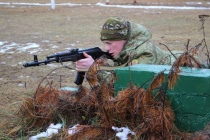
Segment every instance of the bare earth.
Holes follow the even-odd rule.
[[[0,45],[0,116],[1,124],[13,118],[20,102],[24,98],[32,95],[40,82],[52,70],[62,66],[59,64],[55,64],[52,66],[45,66],[26,68],[22,66],[24,62],[28,62],[33,60],[33,55],[37,53],[39,60],[44,60],[47,55],[75,48],[87,48],[99,46],[103,49],[103,45],[99,39],[99,34],[102,24],[110,17],[120,16],[130,21],[139,23],[147,27],[153,35],[151,40],[165,50],[167,49],[163,46],[159,45],[160,42],[166,45],[172,50],[185,50],[185,45],[190,38],[190,47],[193,47],[199,43],[200,43],[203,38],[203,32],[200,30],[201,26],[198,15],[210,15],[210,9],[190,10],[155,9],[131,8],[124,8],[102,7],[95,4],[101,1],[97,0],[55,0],[56,3],[67,3],[82,4],[80,5],[71,6],[65,5],[56,5],[56,9],[52,10],[50,6],[40,6],[14,5],[14,7],[2,5],[0,4],[0,42],[7,42],[3,45]],[[137,0],[137,4],[133,4],[133,0],[110,0],[110,5],[131,5],[135,6],[139,5],[146,6],[179,6],[210,7],[210,0],[175,0]],[[52,73],[49,79],[53,79],[58,88],[66,86],[75,87],[74,80],[76,72],[72,70],[61,68]],[[210,45],[210,17],[205,22],[205,35],[208,48]],[[50,3],[50,0],[18,0],[18,3],[41,3],[43,4]],[[27,43],[34,43],[40,45],[39,48],[28,49],[24,51],[19,50],[27,45]],[[17,44],[11,49],[1,53],[1,51],[4,45],[10,45],[13,43]],[[0,0],[0,3],[7,3],[17,2],[17,0]],[[200,58],[205,62],[206,58],[204,52],[200,51]],[[74,63],[65,63],[70,67],[74,68]],[[195,2],[187,5],[186,2]],[[37,50],[39,51],[33,53],[30,51]],[[101,0],[103,4],[106,0]],[[202,4],[196,3],[198,2],[202,2]]]

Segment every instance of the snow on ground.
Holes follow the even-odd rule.
[[[185,10],[199,10],[210,9],[210,7],[193,7],[195,5],[200,5],[203,3],[201,2],[186,2],[187,5],[191,5],[189,6],[149,6],[133,5],[107,5],[104,3],[100,3],[100,2],[96,4],[81,4],[65,3],[55,3],[56,6],[71,6],[69,7],[76,6],[88,5],[91,6],[95,5],[99,6],[108,7],[125,8],[133,8],[150,9],[168,9]],[[0,2],[0,7],[14,7],[19,5],[24,6],[51,6],[51,3],[44,3],[46,4],[38,3],[8,3]],[[154,3],[157,4],[163,5],[163,3]],[[210,2],[205,3],[208,4],[210,4]],[[148,4],[150,4],[149,2]],[[153,2],[152,4],[154,4]],[[191,6],[192,4],[193,6]]]
[[[179,6],[145,6],[137,5],[139,6],[131,5],[125,5],[127,6],[123,5],[107,5],[103,3],[98,3],[95,5],[107,7],[123,8],[134,8],[149,9],[171,9],[175,10],[173,9],[178,10],[190,10],[194,9],[192,10],[197,10],[210,9],[210,7],[195,7]]]
[[[68,129],[68,134],[71,135],[77,132],[76,129],[78,125],[77,123],[76,125],[75,125],[72,127]]]
[[[61,129],[62,125],[63,124],[58,124],[54,125],[53,122],[48,128],[46,131],[47,132],[42,132],[42,133],[35,135],[37,136],[33,136],[28,140],[37,140],[38,138],[49,137],[49,138],[54,134],[58,134],[58,130]]]
[[[19,53],[28,51],[26,52],[29,52],[31,54],[36,52],[40,50],[40,45],[39,45],[35,43],[33,43],[19,44],[12,42],[10,43],[6,41],[0,41],[0,53],[14,53],[14,50],[17,50],[18,52]]]
[[[35,43],[19,44],[12,42],[10,43],[6,41],[0,41],[0,53],[14,53],[14,49],[15,50],[19,51],[19,53],[27,51],[29,49],[31,50],[28,52],[32,53],[35,51],[30,49],[37,48],[41,45],[39,45]]]
[[[40,138],[46,137],[50,138],[53,134],[58,134],[59,129],[61,129],[62,125],[63,124],[59,124],[59,123],[55,125],[53,123],[47,128],[46,132],[43,132],[34,136],[30,137],[30,139],[28,140],[36,140]],[[120,140],[127,140],[127,136],[128,134],[135,135],[135,133],[128,128],[126,127],[120,127],[122,128],[114,127],[113,125],[112,129],[117,132],[116,135]],[[79,125],[80,124],[77,124],[72,127],[68,129],[68,134],[70,135],[74,134],[78,132],[78,130],[76,130]]]
[[[24,52],[30,49],[30,50],[34,48],[38,48],[41,46],[35,43],[27,43],[25,46],[17,48],[19,49],[16,49],[20,51],[18,52]],[[37,51],[35,50],[31,51],[29,51],[30,53],[31,54]]]
[[[27,52],[31,54],[34,54],[38,52],[45,51],[50,50],[48,49],[44,49],[46,50],[42,49],[42,48],[39,44],[33,43],[19,44],[14,42],[10,42],[10,43],[6,41],[0,41],[0,53],[14,53],[14,52],[16,49],[17,53]],[[55,49],[59,47],[60,46],[52,45],[54,44],[49,44],[50,48],[51,49]],[[75,46],[75,44],[68,44],[71,46]],[[65,48],[69,50],[70,49],[72,48]],[[44,42],[46,42],[46,40],[41,41]],[[50,42],[51,41],[47,42],[50,43]]]
[[[186,4],[193,5],[201,5],[203,3],[201,2],[186,2]]]
[[[38,3],[6,3],[0,2],[0,7],[8,7],[23,6],[51,6],[51,3],[44,3],[46,4]],[[57,6],[71,6],[69,7],[75,6],[88,5],[92,5],[90,4],[79,4],[65,3],[61,3],[59,4],[54,4]]]
[[[131,131],[130,129],[126,127],[122,127],[120,128],[112,126],[112,129],[116,131],[117,131],[116,136],[122,140],[127,140],[127,136],[128,134],[135,135],[135,132]]]

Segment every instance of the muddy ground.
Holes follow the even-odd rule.
[[[47,0],[0,0],[0,3],[11,3],[7,5],[0,4],[0,44],[0,71],[0,119],[2,123],[14,118],[15,113],[21,100],[26,97],[31,96],[44,77],[51,72],[53,73],[48,76],[49,81],[54,80],[54,86],[58,88],[66,86],[77,87],[73,82],[76,74],[74,70],[75,63],[64,63],[73,69],[61,68],[53,72],[51,71],[62,66],[58,64],[36,67],[25,68],[22,66],[24,62],[32,61],[34,53],[38,55],[39,60],[44,60],[47,55],[75,48],[87,48],[99,46],[103,49],[103,45],[99,39],[99,34],[101,27],[107,18],[114,16],[120,16],[130,21],[139,23],[147,27],[153,35],[151,40],[161,48],[167,50],[164,46],[159,45],[160,42],[166,45],[172,50],[184,50],[188,39],[190,39],[190,47],[195,46],[201,42],[203,38],[203,33],[200,29],[202,24],[199,20],[198,15],[210,15],[210,9],[201,9],[197,10],[193,9],[155,9],[133,8],[116,8],[99,6],[95,4],[101,1],[97,0],[55,0],[56,3],[67,3],[82,4],[73,6],[71,5],[57,5],[54,11],[49,6],[43,6],[26,5],[22,3],[40,3],[45,4],[51,2]],[[171,0],[138,0],[134,5],[132,0],[110,0],[110,5],[151,6],[172,6],[203,7],[207,8],[210,7],[210,0],[195,0],[191,1],[185,0],[177,0],[174,2]],[[210,17],[205,22],[205,34],[207,45],[210,44]],[[206,60],[205,51],[200,51],[199,54],[204,63]],[[38,45],[38,47],[29,49],[22,50],[20,49],[30,45]],[[5,50],[6,45],[13,48]],[[23,4],[11,4],[15,2]],[[103,4],[106,0],[101,0]]]

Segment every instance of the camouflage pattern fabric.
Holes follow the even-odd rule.
[[[128,22],[125,20],[119,17],[115,17],[117,18],[111,18],[107,19],[107,20],[104,24],[100,33],[101,35],[100,37],[101,41],[108,40],[123,40],[127,39],[128,35]]]
[[[175,60],[174,56],[169,52],[162,50],[151,42],[149,39],[153,36],[152,35],[144,26],[138,24],[132,23],[130,23],[129,36],[125,45],[123,49],[120,53],[115,59],[114,62],[115,62],[115,66],[118,66],[123,64],[126,63],[129,57],[129,53],[132,60],[132,64],[145,64],[164,65],[172,65]],[[172,52],[175,56],[178,56],[183,52],[179,51],[176,51]]]

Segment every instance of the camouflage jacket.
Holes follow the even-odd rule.
[[[163,65],[171,65],[176,60],[174,56],[169,52],[162,50],[151,42],[149,39],[152,37],[152,34],[143,26],[139,24],[131,23],[130,22],[129,32],[129,36],[127,39],[123,49],[114,60],[114,66],[119,66],[126,63],[126,62],[130,61],[132,65],[139,64],[144,64]],[[98,76],[99,82],[103,81],[104,78],[107,82],[113,78],[110,73],[111,72],[102,71]],[[184,52],[180,51],[174,51],[173,54],[177,57],[182,53]]]
[[[162,50],[151,42],[149,39],[152,37],[152,34],[143,26],[139,24],[131,23],[130,22],[129,36],[123,49],[118,56],[114,59],[115,65],[116,66],[122,65],[123,64],[127,62],[129,58],[129,56],[132,63],[133,64],[146,64],[165,65],[171,65],[175,60],[174,56],[169,53],[171,52],[167,52],[163,50]],[[172,53],[175,55],[179,55],[182,53],[178,51],[177,51]]]

